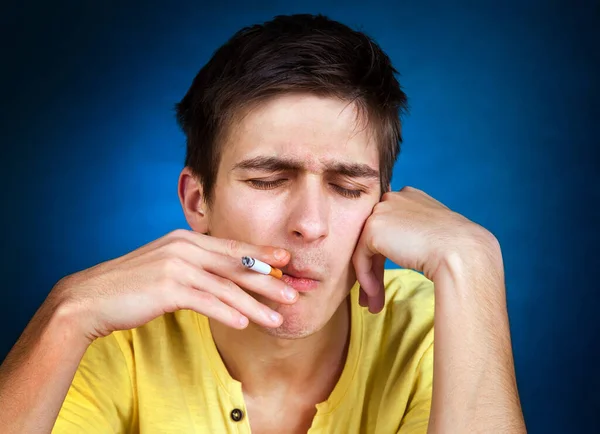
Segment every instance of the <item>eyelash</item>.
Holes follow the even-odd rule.
[[[283,179],[273,181],[251,180],[246,181],[254,187],[266,190],[276,188],[282,184],[287,180]],[[334,184],[330,184],[333,189],[343,196],[349,198],[359,198],[363,192],[362,190],[358,190],[346,189],[342,187],[338,186]]]

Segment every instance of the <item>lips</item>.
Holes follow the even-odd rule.
[[[281,279],[288,285],[292,287],[299,292],[309,292],[318,289],[319,281],[315,275],[316,274],[306,271],[300,271],[289,268],[283,268],[283,275]]]
[[[283,281],[288,285],[292,287],[299,292],[309,292],[317,289],[319,281],[308,278],[301,278],[295,277],[285,274],[284,274],[281,279]]]

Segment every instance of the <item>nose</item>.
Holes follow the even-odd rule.
[[[330,205],[325,191],[317,180],[312,180],[306,182],[294,191],[294,198],[289,205],[290,213],[288,223],[288,230],[292,237],[297,240],[301,240],[305,243],[311,243],[325,238],[329,232]]]

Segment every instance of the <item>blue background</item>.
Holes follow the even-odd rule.
[[[496,1],[359,2],[306,1],[292,5],[285,1],[204,3],[196,2],[49,2],[31,1],[4,7],[0,20],[2,31],[0,188],[3,224],[1,273],[0,360],[4,357],[58,278],[125,253],[177,227],[187,227],[177,197],[177,178],[184,159],[184,138],[176,126],[172,105],[182,97],[194,76],[216,48],[241,27],[285,13],[318,11],[369,33],[386,50],[401,73],[401,82],[410,98],[411,114],[405,121],[405,145],[394,173],[393,188],[414,185],[491,230],[499,239],[504,251],[509,307],[519,388],[529,433],[590,432],[600,411],[598,364],[598,256],[593,248],[600,242],[596,204],[600,198],[598,160],[600,5],[599,1]]]

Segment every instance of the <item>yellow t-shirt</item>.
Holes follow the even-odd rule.
[[[207,317],[188,310],[183,310],[164,315],[137,329],[115,332],[94,342],[83,356],[52,433],[114,433],[131,432],[154,433],[251,433],[241,385],[229,375],[213,341]],[[350,341],[346,363],[338,382],[328,399],[319,404],[309,434],[328,433],[426,433],[431,402],[433,367],[433,326],[434,308],[433,283],[413,270],[398,269],[385,271],[386,301],[384,310],[376,316],[358,304],[358,283],[352,289]]]

